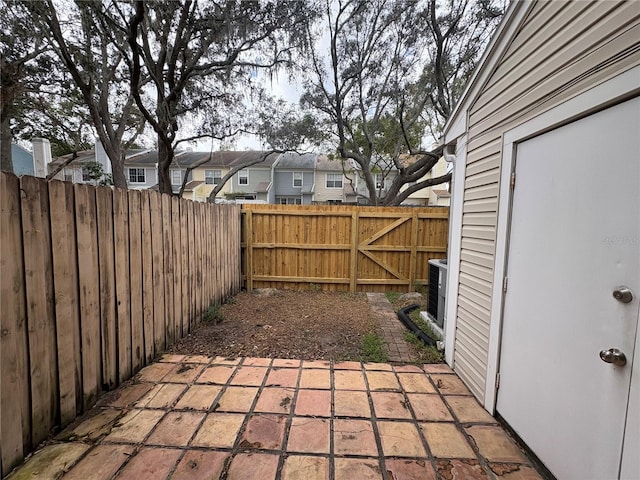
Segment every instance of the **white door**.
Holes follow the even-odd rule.
[[[636,98],[520,143],[516,151],[516,181],[514,190],[507,264],[508,287],[504,300],[497,411],[558,479],[618,479],[628,407],[636,410],[640,405],[628,406],[631,371],[639,313],[640,270],[640,99]],[[603,362],[599,353],[615,347],[626,355],[626,366]],[[621,285],[632,290],[633,300],[627,304],[614,298],[613,291]]]

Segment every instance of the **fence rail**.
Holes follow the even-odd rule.
[[[129,378],[173,342],[189,332],[210,305],[236,293],[240,287],[240,207],[196,203],[149,191],[131,191],[66,183],[0,173],[0,323],[0,454],[2,476],[51,433],[52,428],[66,425],[92,405],[101,392],[115,387]]]
[[[315,206],[293,206],[245,204],[243,208],[243,273],[247,289],[260,288],[320,288],[326,290],[355,291],[410,291],[419,285],[428,285],[427,264],[429,259],[446,257],[449,208],[437,207],[406,208],[402,207]]]

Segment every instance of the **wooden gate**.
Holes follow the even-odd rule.
[[[345,291],[409,291],[428,284],[427,265],[429,258],[446,258],[449,208],[443,207],[415,207],[301,206],[267,205],[243,205],[243,273],[247,289],[262,288],[304,288]]]

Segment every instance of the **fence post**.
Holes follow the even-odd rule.
[[[246,272],[246,283],[247,291],[250,292],[253,290],[253,281],[252,277],[253,265],[253,253],[252,230],[253,223],[252,218],[252,210],[247,210],[245,215],[245,237],[246,259],[246,264],[245,268]]]
[[[356,293],[357,289],[357,268],[358,246],[358,242],[359,232],[358,227],[359,211],[356,206],[356,210],[352,213],[351,242],[350,274],[350,289],[351,293]]]

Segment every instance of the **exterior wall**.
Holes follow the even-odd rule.
[[[217,185],[204,183],[206,170],[220,170],[223,178],[229,171],[229,168],[217,167],[200,167],[192,170],[191,174],[192,176],[191,181],[202,181],[203,183],[197,186],[194,190],[194,198],[202,199],[201,201],[206,200],[215,187]],[[231,192],[232,179],[230,179],[222,188],[220,192],[217,196],[217,198],[224,198],[225,194]]]
[[[147,189],[158,184],[157,176],[157,170],[155,166],[132,166],[125,166],[125,175],[130,190],[131,189]],[[129,182],[129,168],[143,168],[145,171],[145,183],[133,183]]]
[[[537,2],[532,7],[494,70],[475,98],[468,111],[460,114],[468,114],[466,166],[462,212],[460,259],[455,335],[454,368],[477,397],[484,402],[486,390],[491,310],[493,287],[498,200],[502,158],[502,133],[614,76],[640,64],[640,52],[636,46],[640,35],[640,13],[636,2]]]
[[[345,187],[347,185],[347,181],[341,171],[322,171],[318,170],[316,173],[316,178],[314,190],[313,201],[318,203],[322,203],[330,201],[338,201],[346,202]],[[326,186],[327,174],[338,174],[342,176],[342,188],[327,188]]]
[[[234,174],[230,182],[231,192],[237,193],[242,192],[251,193],[255,193],[259,183],[266,182],[271,182],[271,168],[248,168],[249,176],[248,181],[248,185],[240,185],[238,182],[238,173]]]
[[[18,176],[27,175],[34,175],[34,168],[33,155],[29,152],[23,148],[15,144],[11,144],[11,153],[14,173]]]
[[[275,193],[276,197],[281,196],[293,197],[294,196],[302,196],[303,191],[308,192],[314,185],[314,171],[297,171],[297,173],[302,173],[302,187],[293,187],[293,176],[294,172],[293,170],[287,171],[279,171],[276,166],[274,174],[274,184],[272,188],[275,189]]]

